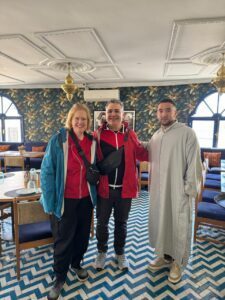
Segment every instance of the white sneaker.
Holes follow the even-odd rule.
[[[125,254],[121,254],[123,255],[116,255],[117,262],[118,264],[118,268],[121,270],[127,270],[129,267],[129,262],[126,257]]]
[[[98,271],[103,270],[104,268],[107,256],[107,254],[103,252],[98,252],[95,262],[95,266]]]
[[[164,258],[158,257],[156,259],[151,262],[150,261],[149,268],[154,271],[157,270],[159,270],[164,267],[168,267],[170,266],[172,261],[166,260]]]
[[[180,266],[174,261],[172,264],[168,278],[169,281],[173,283],[178,283],[180,281],[182,276]]]

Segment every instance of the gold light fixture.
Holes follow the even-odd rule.
[[[77,87],[74,83],[74,82],[73,78],[70,73],[71,69],[71,64],[69,61],[68,66],[68,74],[65,79],[65,83],[61,85],[61,87],[66,94],[67,99],[70,101],[72,100],[73,96],[74,93],[77,88]]]
[[[217,72],[217,77],[216,77],[212,80],[212,84],[216,86],[217,89],[219,94],[221,94],[225,93],[225,70],[224,59],[224,55],[225,53],[221,54],[223,55],[222,64],[218,71]]]

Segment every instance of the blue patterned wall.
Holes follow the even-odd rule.
[[[193,84],[189,85],[167,86],[132,87],[120,88],[120,98],[124,105],[125,110],[134,110],[136,115],[135,128],[138,135],[141,140],[148,140],[158,127],[158,123],[156,117],[156,111],[157,103],[164,98],[169,98],[176,102],[178,110],[178,121],[186,123],[188,116],[195,108],[198,103],[205,97],[216,90],[211,84]],[[51,135],[64,125],[67,114],[72,105],[79,101],[83,102],[83,89],[78,89],[71,101],[67,100],[64,93],[61,89],[17,89],[5,90],[0,90],[0,95],[10,98],[16,105],[19,111],[24,118],[25,137],[26,141],[48,141]],[[105,103],[95,103],[87,103],[93,115],[94,110],[104,110]]]

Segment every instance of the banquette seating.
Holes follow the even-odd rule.
[[[24,142],[25,150],[27,151],[44,152],[46,149],[47,143],[45,142],[26,142],[25,144]],[[27,158],[24,163],[25,164],[24,168],[31,168],[40,169],[42,160],[42,158]],[[18,147],[22,145],[21,143],[9,143],[3,142],[1,143],[0,144],[0,152],[3,151],[18,151]],[[4,158],[2,158],[0,157],[2,168],[4,165]]]
[[[26,151],[31,151],[44,152],[46,150],[47,144],[48,143],[42,142],[29,142],[25,143],[25,147]],[[30,158],[30,166],[28,167],[33,168],[40,169],[42,160],[42,158]]]
[[[215,148],[201,148],[201,157],[202,161],[206,161],[204,160],[208,159],[208,168],[207,179],[214,179],[216,180],[220,177],[212,175],[220,175],[221,167],[221,160],[225,160],[225,149]]]
[[[211,173],[210,172],[209,164],[209,160],[210,159],[206,158],[205,159],[203,162],[203,168],[205,173],[204,184],[204,188],[208,189],[209,190],[219,190],[221,185],[221,176],[219,172],[219,174]]]

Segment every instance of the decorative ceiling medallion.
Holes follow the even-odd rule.
[[[197,54],[191,58],[191,60],[193,63],[207,65],[218,65],[222,63],[223,59],[221,54],[225,52],[225,48],[220,48],[216,47],[218,48],[212,48]]]
[[[52,69],[55,70],[63,72],[67,72],[68,70],[68,63],[70,63],[70,72],[72,73],[76,72],[77,73],[90,73],[92,72],[97,68],[93,65],[95,64],[91,61],[77,59],[68,58],[64,59],[48,59],[40,63],[43,65],[47,66]]]

